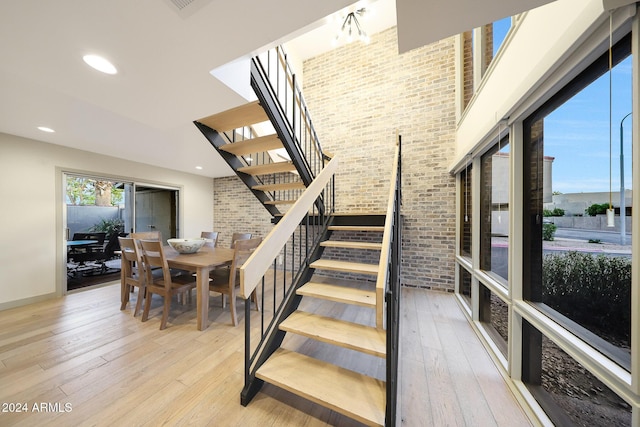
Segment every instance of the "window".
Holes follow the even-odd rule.
[[[465,257],[471,258],[472,254],[472,236],[471,231],[472,223],[471,218],[473,198],[472,197],[472,178],[471,167],[467,166],[460,174],[461,185],[460,200],[461,211],[459,216],[460,220],[460,228],[461,232],[460,241],[460,254]]]
[[[492,58],[495,57],[498,51],[502,45],[511,27],[512,21],[512,17],[507,17],[500,20],[493,22],[492,27]]]
[[[508,136],[503,137],[500,134],[500,142],[482,156],[481,165],[481,172],[482,176],[480,197],[481,209],[480,234],[481,238],[480,257],[481,269],[489,273],[505,286],[508,279],[509,209],[509,184],[510,180],[509,167],[509,149]]]
[[[631,83],[630,36],[626,36],[613,49],[611,128],[609,122],[609,58],[608,51],[524,122],[525,153],[525,213],[523,250],[525,254],[523,285],[524,296],[546,314],[623,367],[630,371],[631,302],[631,246],[622,243],[625,236],[619,236],[621,220],[627,221],[627,210],[617,217],[615,227],[608,227],[607,216],[592,209],[593,205],[618,206],[619,197],[614,198],[613,189],[618,193],[621,182],[619,170],[613,168],[619,160],[613,160],[612,134],[616,136],[616,148],[621,141],[617,140],[618,126],[631,109]],[[631,174],[629,165],[626,169],[628,176],[624,181],[631,184]]]

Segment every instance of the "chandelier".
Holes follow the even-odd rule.
[[[366,44],[370,41],[369,37],[362,28],[356,16],[357,15],[361,17],[368,11],[364,8],[360,8],[354,12],[350,12],[346,17],[338,33],[332,42],[336,44],[343,38],[345,38],[348,44],[355,40],[356,38]]]

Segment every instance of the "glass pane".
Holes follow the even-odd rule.
[[[480,261],[482,269],[499,277],[501,283],[506,284],[508,277],[509,209],[509,150],[508,137],[504,137],[496,146],[482,157],[481,210],[481,257]]]
[[[461,266],[458,266],[459,270],[459,278],[460,282],[459,293],[463,296],[465,301],[467,302],[469,307],[471,306],[471,289],[472,277],[470,273],[466,269]]]
[[[497,21],[492,24],[492,36],[493,58],[500,48],[505,39],[507,34],[511,27],[512,17],[506,17],[502,19]]]
[[[508,355],[508,308],[507,304],[494,293],[490,291],[487,287],[481,284],[480,287],[480,321],[484,323],[486,329],[492,337],[494,342],[506,358]]]
[[[529,389],[548,415],[556,425],[607,426],[616,426],[631,425],[631,406],[593,375],[583,366],[525,321],[524,322],[524,352],[533,359],[525,366],[523,378]]]
[[[471,230],[472,194],[472,178],[471,168],[469,167],[460,173],[461,183],[460,204],[461,208],[460,217],[461,224],[460,225],[461,232],[460,251],[461,255],[467,257],[471,258],[472,242]]]
[[[624,367],[630,370],[631,304],[631,248],[629,229],[632,212],[621,205],[629,205],[632,174],[629,154],[631,150],[630,135],[625,142],[624,120],[632,109],[631,67],[630,46],[625,37],[614,49],[616,55],[611,76],[608,71],[608,55],[605,55],[567,86],[540,117],[527,125],[525,130],[528,143],[528,159],[525,163],[529,177],[524,249],[529,255],[524,267],[525,297],[531,301],[543,303],[542,309],[584,340]],[[616,208],[614,223],[609,223],[605,210],[611,206]],[[609,92],[610,76],[613,89],[611,93],[612,108],[609,112]]]

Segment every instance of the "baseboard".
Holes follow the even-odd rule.
[[[0,303],[0,311],[2,311],[14,308],[32,304],[44,301],[51,299],[58,298],[57,292],[53,292],[47,294],[35,296],[18,300],[11,301]]]

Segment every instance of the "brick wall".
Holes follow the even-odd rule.
[[[402,270],[402,283],[409,286],[453,290],[454,283],[455,227],[455,180],[447,171],[453,158],[455,137],[455,109],[454,42],[451,38],[398,56],[395,27],[371,37],[371,44],[352,43],[306,61],[304,65],[304,95],[321,142],[326,151],[340,156],[340,165],[336,183],[337,212],[383,212],[386,208],[396,131],[403,136],[403,194],[404,236]],[[272,227],[269,214],[237,177],[214,179],[214,229],[222,232],[220,239],[221,245],[229,245],[230,231],[248,231],[264,237]]]
[[[231,243],[231,237],[234,232],[250,232],[255,237],[265,237],[272,228],[271,217],[267,210],[263,207],[255,196],[237,176],[214,179],[214,221],[212,231],[219,231],[218,246],[229,247]]]
[[[386,206],[396,129],[403,137],[403,193],[404,237],[402,271],[403,285],[452,290],[454,285],[455,225],[455,180],[447,171],[453,158],[455,137],[455,107],[454,42],[452,38],[398,55],[396,29],[392,28],[372,36],[370,45],[352,43],[304,62],[304,94],[322,145],[328,151],[339,156],[341,162],[336,182],[336,197],[337,211],[347,213],[385,210]]]

